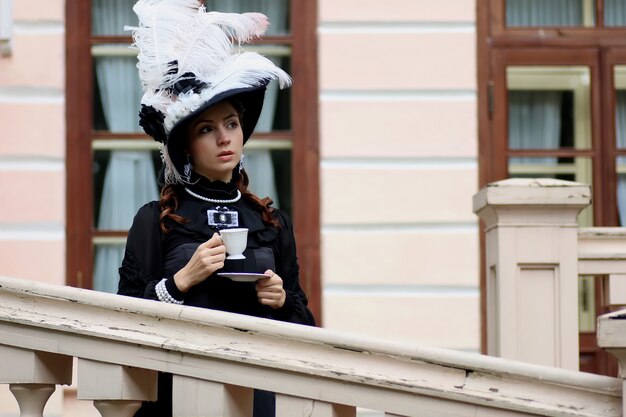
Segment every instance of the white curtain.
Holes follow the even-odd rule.
[[[238,13],[245,12],[260,12],[266,15],[270,21],[270,25],[267,32],[268,35],[280,35],[287,34],[288,30],[288,6],[289,0],[208,0],[205,2],[207,10],[211,11],[230,12],[234,12]]]
[[[127,230],[130,226],[134,215],[140,206],[147,202],[158,198],[158,190],[153,161],[149,151],[112,151],[105,176],[97,228],[101,230]],[[103,111],[108,130],[115,132],[135,132],[141,130],[138,124],[139,103],[142,92],[136,69],[136,57],[97,57],[94,62]],[[92,21],[94,34],[111,34],[122,33],[123,26],[136,23],[136,17],[132,11],[133,0],[94,0]],[[118,269],[121,264],[124,249],[123,245],[98,245],[95,250],[94,271],[94,289],[109,292],[117,292]]]
[[[579,26],[583,24],[583,0],[506,0],[506,21],[508,26]]]
[[[626,26],[626,3],[622,0],[604,0],[604,22],[605,26]]]
[[[626,149],[626,91],[616,91],[616,127],[617,149]],[[618,212],[621,227],[626,225],[626,174],[618,174],[617,191]],[[617,162],[618,165],[626,164],[626,157],[618,157]]]
[[[288,27],[288,1],[284,0],[210,0],[206,2],[207,10],[212,10],[224,12],[261,12],[268,16],[270,23],[267,34],[269,35],[286,34]],[[250,178],[250,189],[262,198],[268,196],[273,200],[276,207],[280,206],[276,185],[275,173],[270,151],[258,149],[254,150],[244,149],[245,156],[244,164]],[[265,98],[264,106],[255,130],[257,132],[268,132],[272,130],[275,115],[279,89],[276,82],[272,82],[268,87]],[[274,64],[281,66],[280,58],[268,57]]]
[[[561,129],[561,93],[556,91],[509,91],[509,149],[558,149]],[[558,159],[551,157],[543,157],[541,158],[511,158],[511,164],[529,164],[556,165]]]

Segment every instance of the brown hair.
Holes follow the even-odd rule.
[[[253,206],[261,215],[263,223],[268,226],[280,227],[280,223],[272,214],[275,209],[270,205],[274,202],[268,196],[262,199],[248,190],[249,178],[245,170],[242,170],[236,184],[237,188],[241,193],[243,198],[250,202]],[[161,191],[160,206],[161,213],[159,220],[162,233],[166,233],[170,230],[165,223],[166,219],[170,219],[179,224],[185,224],[190,222],[190,220],[182,216],[175,214],[175,212],[178,208],[178,194],[182,187],[171,184],[166,184]]]
[[[165,224],[165,220],[169,218],[179,224],[187,224],[190,220],[182,216],[175,214],[175,212],[178,208],[178,200],[176,190],[176,186],[172,184],[167,184],[162,189],[159,203],[160,207],[160,216],[159,220],[161,232],[165,234],[169,231],[168,227]]]
[[[270,197],[260,198],[248,190],[249,178],[245,170],[240,171],[240,177],[237,183],[237,187],[242,194],[242,196],[252,203],[256,210],[261,213],[263,223],[269,226],[280,227],[280,223],[278,221],[272,214],[275,209],[271,205],[273,202]]]

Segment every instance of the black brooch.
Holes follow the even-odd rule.
[[[146,133],[151,136],[157,141],[165,144],[167,140],[167,134],[166,134],[163,122],[166,116],[160,111],[151,106],[149,106],[142,104],[139,114],[139,123]]]

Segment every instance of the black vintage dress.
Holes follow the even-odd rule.
[[[179,207],[176,213],[191,221],[183,225],[169,220],[165,223],[171,231],[162,235],[159,225],[159,203],[155,200],[140,208],[129,231],[123,262],[119,270],[120,274],[118,294],[157,300],[155,285],[165,277],[169,294],[188,305],[313,326],[315,321],[307,306],[307,299],[299,283],[299,270],[291,221],[285,213],[278,209],[273,212],[281,228],[265,225],[260,213],[251,202],[244,198],[232,204],[216,204],[204,201],[190,195],[181,187],[177,192]],[[184,294],[177,289],[172,276],[185,266],[199,245],[208,239],[224,225],[209,224],[209,217],[215,210],[227,213],[235,213],[238,218],[237,226],[249,228],[245,260],[227,260],[223,269],[217,272],[251,272],[262,273],[269,269],[273,270],[282,278],[286,297],[284,306],[275,310],[258,302],[254,283],[238,282],[214,274]],[[154,403],[146,402],[135,416],[171,416],[171,376],[162,373],[159,378],[159,400]],[[238,195],[234,183],[213,182],[202,177],[194,184],[186,187],[193,192],[212,199],[228,200]],[[261,391],[255,391],[254,417],[269,417],[274,415],[274,395]]]

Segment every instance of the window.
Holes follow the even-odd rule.
[[[478,63],[478,83],[480,155],[479,163],[480,185],[510,177],[550,177],[587,183],[593,187],[594,204],[579,217],[580,226],[618,226],[626,221],[626,9],[623,1],[601,0],[478,0]],[[602,312],[602,280],[591,277],[580,280],[581,370],[614,375],[616,370],[610,358],[595,345],[595,317]],[[480,287],[485,290],[484,277]]]
[[[67,154],[68,175],[67,184],[67,282],[71,285],[110,292],[117,291],[117,269],[121,263],[126,234],[138,207],[159,197],[160,145],[144,134],[137,121],[142,92],[136,69],[136,51],[130,48],[130,33],[123,30],[125,25],[135,25],[138,19],[132,10],[135,0],[91,0],[67,3],[67,118],[68,139]],[[310,57],[315,55],[315,1],[303,5],[293,0],[207,0],[207,9],[228,12],[258,11],[267,14],[272,24],[266,36],[245,48],[261,52],[291,74],[295,82],[291,89],[279,90],[275,84],[268,87],[264,108],[254,134],[246,145],[246,168],[250,175],[252,191],[262,196],[270,196],[276,205],[291,214],[297,235],[302,284],[311,299],[311,308],[319,314],[319,233],[318,174],[317,145],[317,91],[315,65],[310,64]],[[292,112],[296,104],[307,112]]]
[[[513,27],[571,26],[593,26],[595,21],[595,12],[593,0],[506,0],[506,27]]]

